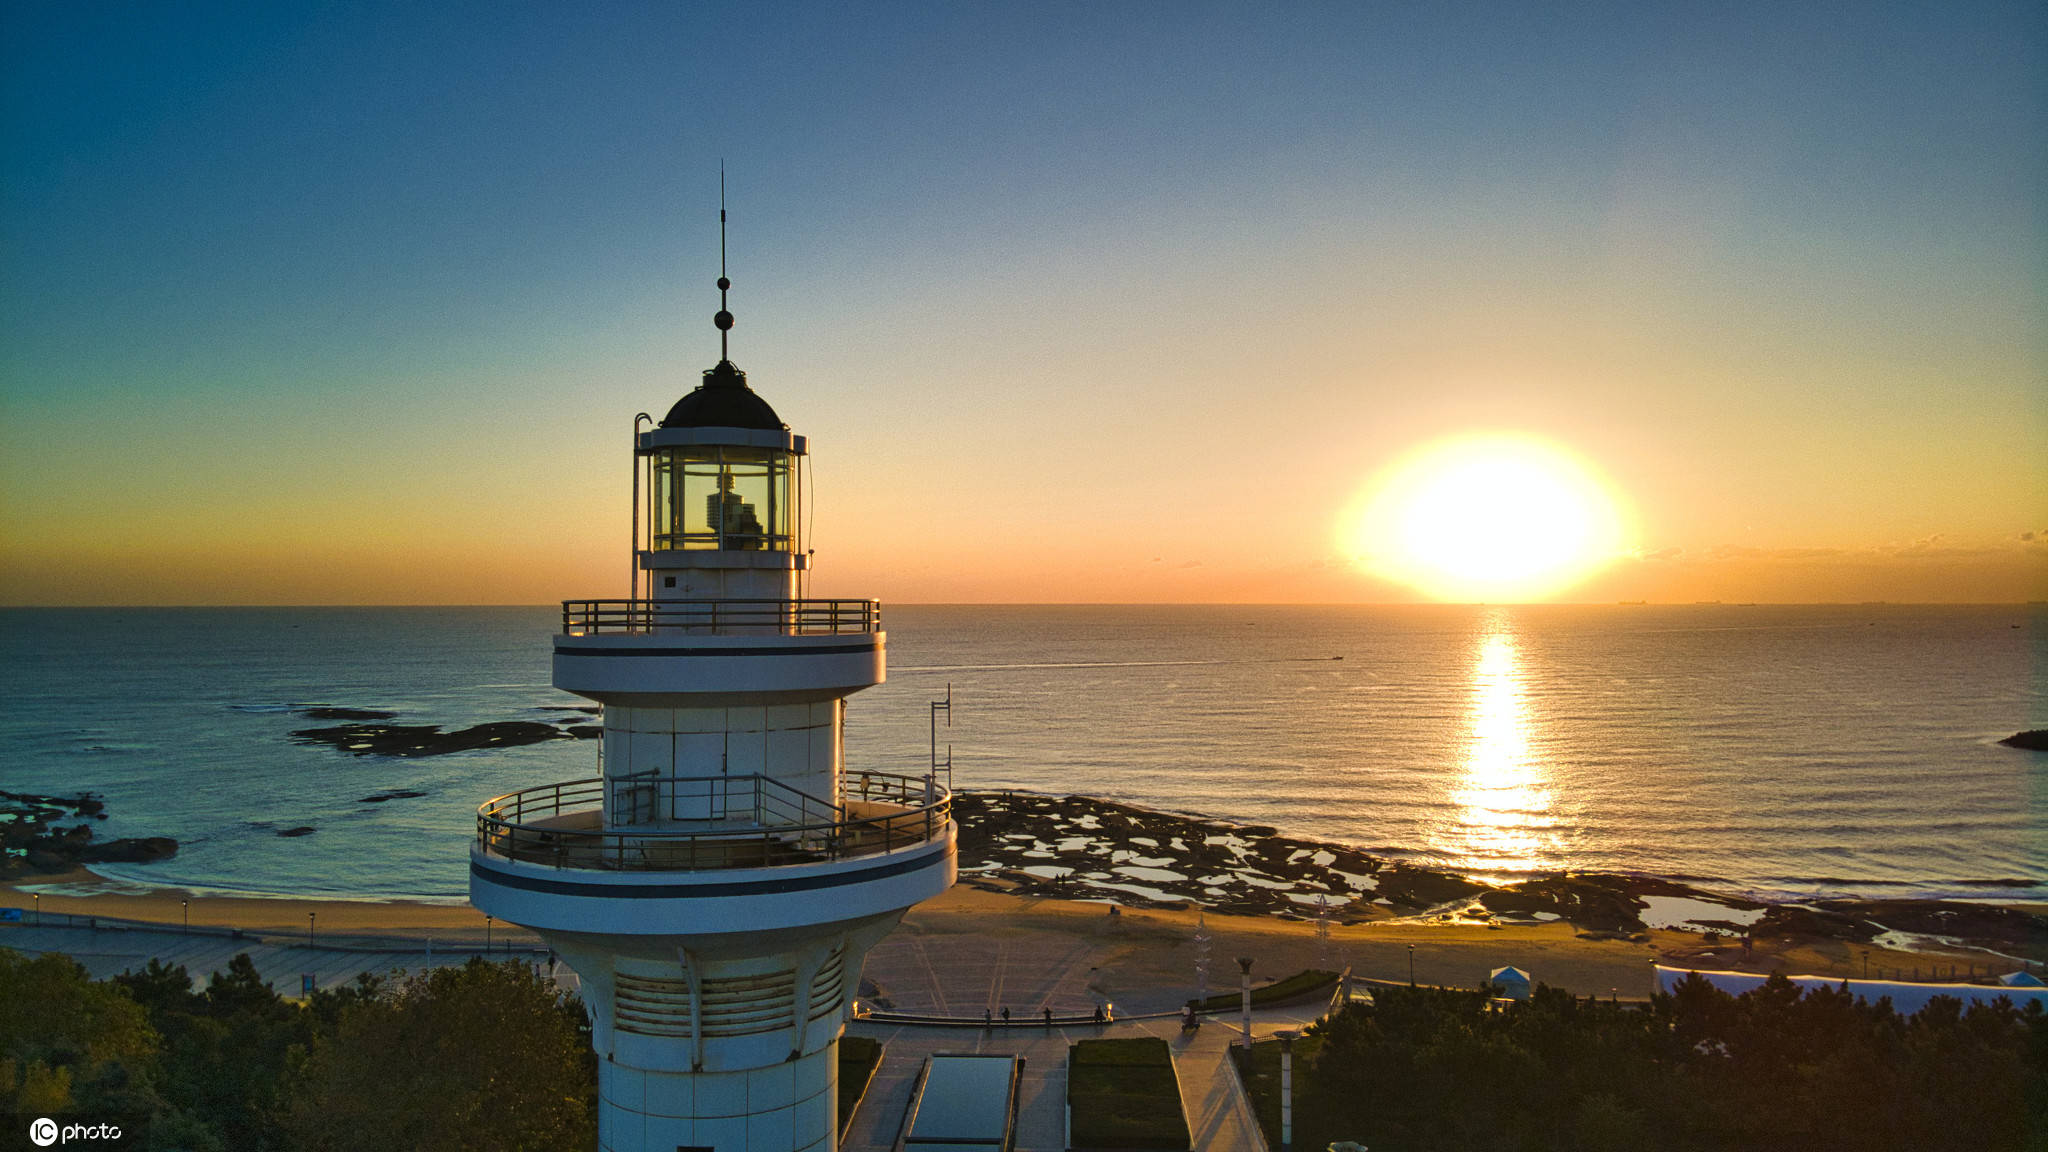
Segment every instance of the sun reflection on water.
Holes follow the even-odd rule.
[[[1505,613],[1494,614],[1479,644],[1473,675],[1464,775],[1449,795],[1458,808],[1453,824],[1442,831],[1437,847],[1455,866],[1481,872],[1520,872],[1559,867],[1554,830],[1558,823],[1548,780],[1529,738],[1530,721],[1515,635]]]

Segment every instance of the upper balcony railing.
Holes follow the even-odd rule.
[[[478,808],[477,843],[490,856],[554,867],[616,871],[694,871],[803,865],[881,853],[931,842],[945,835],[950,821],[951,793],[927,778],[864,772],[849,776],[844,801],[836,805],[800,793],[766,777],[727,777],[666,781],[668,791],[694,803],[715,799],[704,820],[604,826],[605,788],[612,787],[614,804],[639,804],[641,784],[634,780],[597,778],[536,787],[496,797]],[[657,803],[675,798],[657,792]],[[792,815],[805,822],[784,823]]]
[[[873,600],[769,599],[725,599],[717,600],[572,600],[563,602],[563,630],[565,634],[684,632],[715,634],[726,632],[775,632],[786,635],[853,634],[875,633],[880,627],[880,604]]]

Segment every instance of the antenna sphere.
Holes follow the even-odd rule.
[[[734,317],[729,311],[721,310],[714,315],[714,325],[722,331],[731,329],[734,324]]]
[[[731,286],[728,278],[721,276],[717,281],[717,287],[722,291],[728,290]]]

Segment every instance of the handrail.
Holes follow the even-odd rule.
[[[538,786],[493,798],[478,808],[477,841],[486,853],[508,859],[566,868],[630,871],[687,871],[813,863],[885,852],[930,842],[944,833],[950,821],[951,793],[927,778],[862,771],[849,778],[844,805],[834,805],[762,775],[647,779],[595,778]],[[591,828],[564,824],[563,818],[603,818],[608,785],[612,805],[673,813],[685,804],[702,813],[697,828],[630,824]],[[819,809],[832,817],[826,820],[808,819]]]
[[[638,633],[665,632],[723,633],[730,630],[771,631],[785,635],[874,633],[880,629],[880,609],[878,601],[845,599],[749,599],[659,600],[634,599],[626,600],[570,600],[562,602],[563,633],[567,635],[589,635],[610,632]]]

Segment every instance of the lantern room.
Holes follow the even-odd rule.
[[[787,599],[794,594],[794,575],[808,566],[800,540],[801,462],[808,449],[804,437],[791,434],[769,404],[747,386],[745,374],[727,359],[704,373],[702,385],[680,399],[656,427],[637,433],[635,445],[645,507],[636,507],[636,521],[645,525],[644,537],[636,530],[637,569],[648,573],[650,599],[729,597]]]

